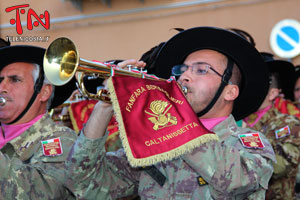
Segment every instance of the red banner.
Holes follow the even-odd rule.
[[[96,100],[85,100],[77,102],[71,104],[69,108],[69,112],[71,120],[74,130],[78,133],[83,127],[84,123],[86,123],[88,119],[92,112],[95,105],[98,101]]]
[[[170,160],[183,154],[191,151],[196,147],[208,141],[219,139],[215,134],[208,131],[201,123],[185,98],[176,81],[166,82],[168,81],[160,81],[130,77],[111,77],[108,81],[109,91],[113,106],[119,126],[120,136],[124,148],[129,161],[132,166],[146,166],[154,164],[161,161]]]
[[[291,101],[279,97],[275,99],[275,101],[274,105],[279,111],[280,112],[284,114],[287,114],[292,115],[298,118],[299,120],[300,118],[300,110],[296,107],[298,106],[294,105]]]
[[[82,101],[76,102],[71,104],[69,108],[69,112],[72,124],[72,125],[77,133],[82,129],[84,125],[88,120],[93,110],[95,105],[98,101],[96,100],[84,100]],[[109,135],[111,135],[116,132],[118,131],[118,125],[114,115],[108,125],[107,130],[109,131]]]

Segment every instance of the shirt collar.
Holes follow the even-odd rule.
[[[7,144],[13,146],[14,150],[19,156],[21,160],[25,160],[30,157],[33,153],[34,152],[33,147],[36,146],[32,144],[35,144],[40,143],[40,138],[43,137],[47,137],[47,135],[43,134],[42,133],[40,129],[38,127],[40,123],[48,124],[52,123],[50,121],[44,122],[42,121],[51,120],[49,114],[44,114],[44,116],[37,121],[24,132],[19,136],[15,138],[8,142],[7,143],[3,148],[5,148]]]
[[[216,125],[228,118],[228,116],[225,117],[213,118],[200,119],[201,123],[209,130],[211,131]]]
[[[247,126],[251,127],[255,126],[255,125],[267,112],[268,111],[272,108],[272,105],[270,105],[265,108],[261,109],[258,111],[249,115],[249,116],[244,119],[244,120],[247,125]]]
[[[19,136],[29,128],[35,123],[42,118],[44,114],[43,114],[36,117],[32,120],[28,122],[21,124],[12,125],[2,124],[1,126],[0,133],[1,131],[0,138],[0,148],[1,148],[8,142]],[[4,135],[3,133],[4,131]]]

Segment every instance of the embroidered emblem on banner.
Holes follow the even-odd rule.
[[[63,152],[60,138],[59,137],[57,138],[51,139],[43,141],[41,141],[43,150],[43,154],[46,156],[57,156],[62,154]]]
[[[145,113],[150,114],[148,115],[154,116],[147,119],[152,122],[154,124],[153,128],[154,130],[158,130],[169,126],[176,125],[177,123],[177,118],[173,116],[171,116],[171,113],[167,113],[170,109],[173,106],[168,103],[168,102],[160,100],[154,100],[156,101],[152,101],[150,105],[150,110],[153,112],[151,113],[145,110]]]
[[[265,147],[260,137],[259,133],[244,133],[246,134],[242,134],[238,135],[240,140],[241,140],[243,146],[247,148],[261,148],[261,149]]]
[[[290,130],[288,125],[280,129],[276,130],[275,131],[276,139],[277,139],[288,136],[289,134],[290,136]]]

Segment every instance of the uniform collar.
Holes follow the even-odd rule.
[[[51,119],[49,115],[50,114],[45,114],[40,120],[35,123],[21,135],[8,142],[2,149],[9,148],[11,148],[7,146],[12,146],[15,152],[20,158],[20,159],[24,161],[31,157],[40,145],[40,143],[41,139],[46,137],[50,134],[52,134],[51,132],[47,133],[43,132],[42,133],[43,127],[39,127],[41,123],[45,124],[49,124],[51,123]]]
[[[247,117],[244,120],[247,125],[247,126],[252,127],[254,127],[256,123],[258,123],[259,122],[261,118],[263,118],[268,111],[272,108],[272,105],[271,105],[267,106],[267,107],[256,112],[251,114]]]
[[[11,125],[9,124],[2,124],[1,127],[1,133],[2,131],[1,138],[1,148],[8,142],[21,135],[22,134],[35,123],[42,118],[44,114],[43,114],[36,117],[32,120],[28,122],[21,124],[15,124]]]
[[[253,129],[258,130],[270,120],[270,116],[277,116],[278,114],[279,113],[280,113],[274,106],[273,104],[270,109],[266,110],[268,111],[264,113],[264,114],[257,122],[253,127]]]
[[[220,142],[224,141],[227,138],[235,133],[238,129],[238,127],[234,118],[232,114],[226,118],[226,119],[219,123],[215,126],[212,128],[212,132],[216,133],[218,136],[220,140]],[[227,128],[224,128],[225,127]]]

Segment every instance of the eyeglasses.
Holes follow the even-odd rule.
[[[222,75],[214,69],[208,64],[207,63],[197,62],[199,63],[195,63],[190,66],[186,65],[187,64],[183,64],[175,65],[172,69],[172,75],[176,76],[180,76],[181,75],[189,69],[187,68],[191,68],[192,72],[198,75],[203,75],[207,74],[208,70],[209,69],[210,69],[214,72],[219,76],[222,77]]]
[[[208,69],[212,70],[214,72],[223,79],[223,75],[222,75],[218,72],[212,67],[209,64],[201,62],[196,62],[198,63],[193,63],[193,64],[189,66],[185,64],[181,64],[173,66],[172,71],[172,75],[175,76],[180,76],[190,68],[191,68],[192,73],[195,73],[197,75],[204,75],[208,73]],[[230,80],[227,84],[231,84]]]

